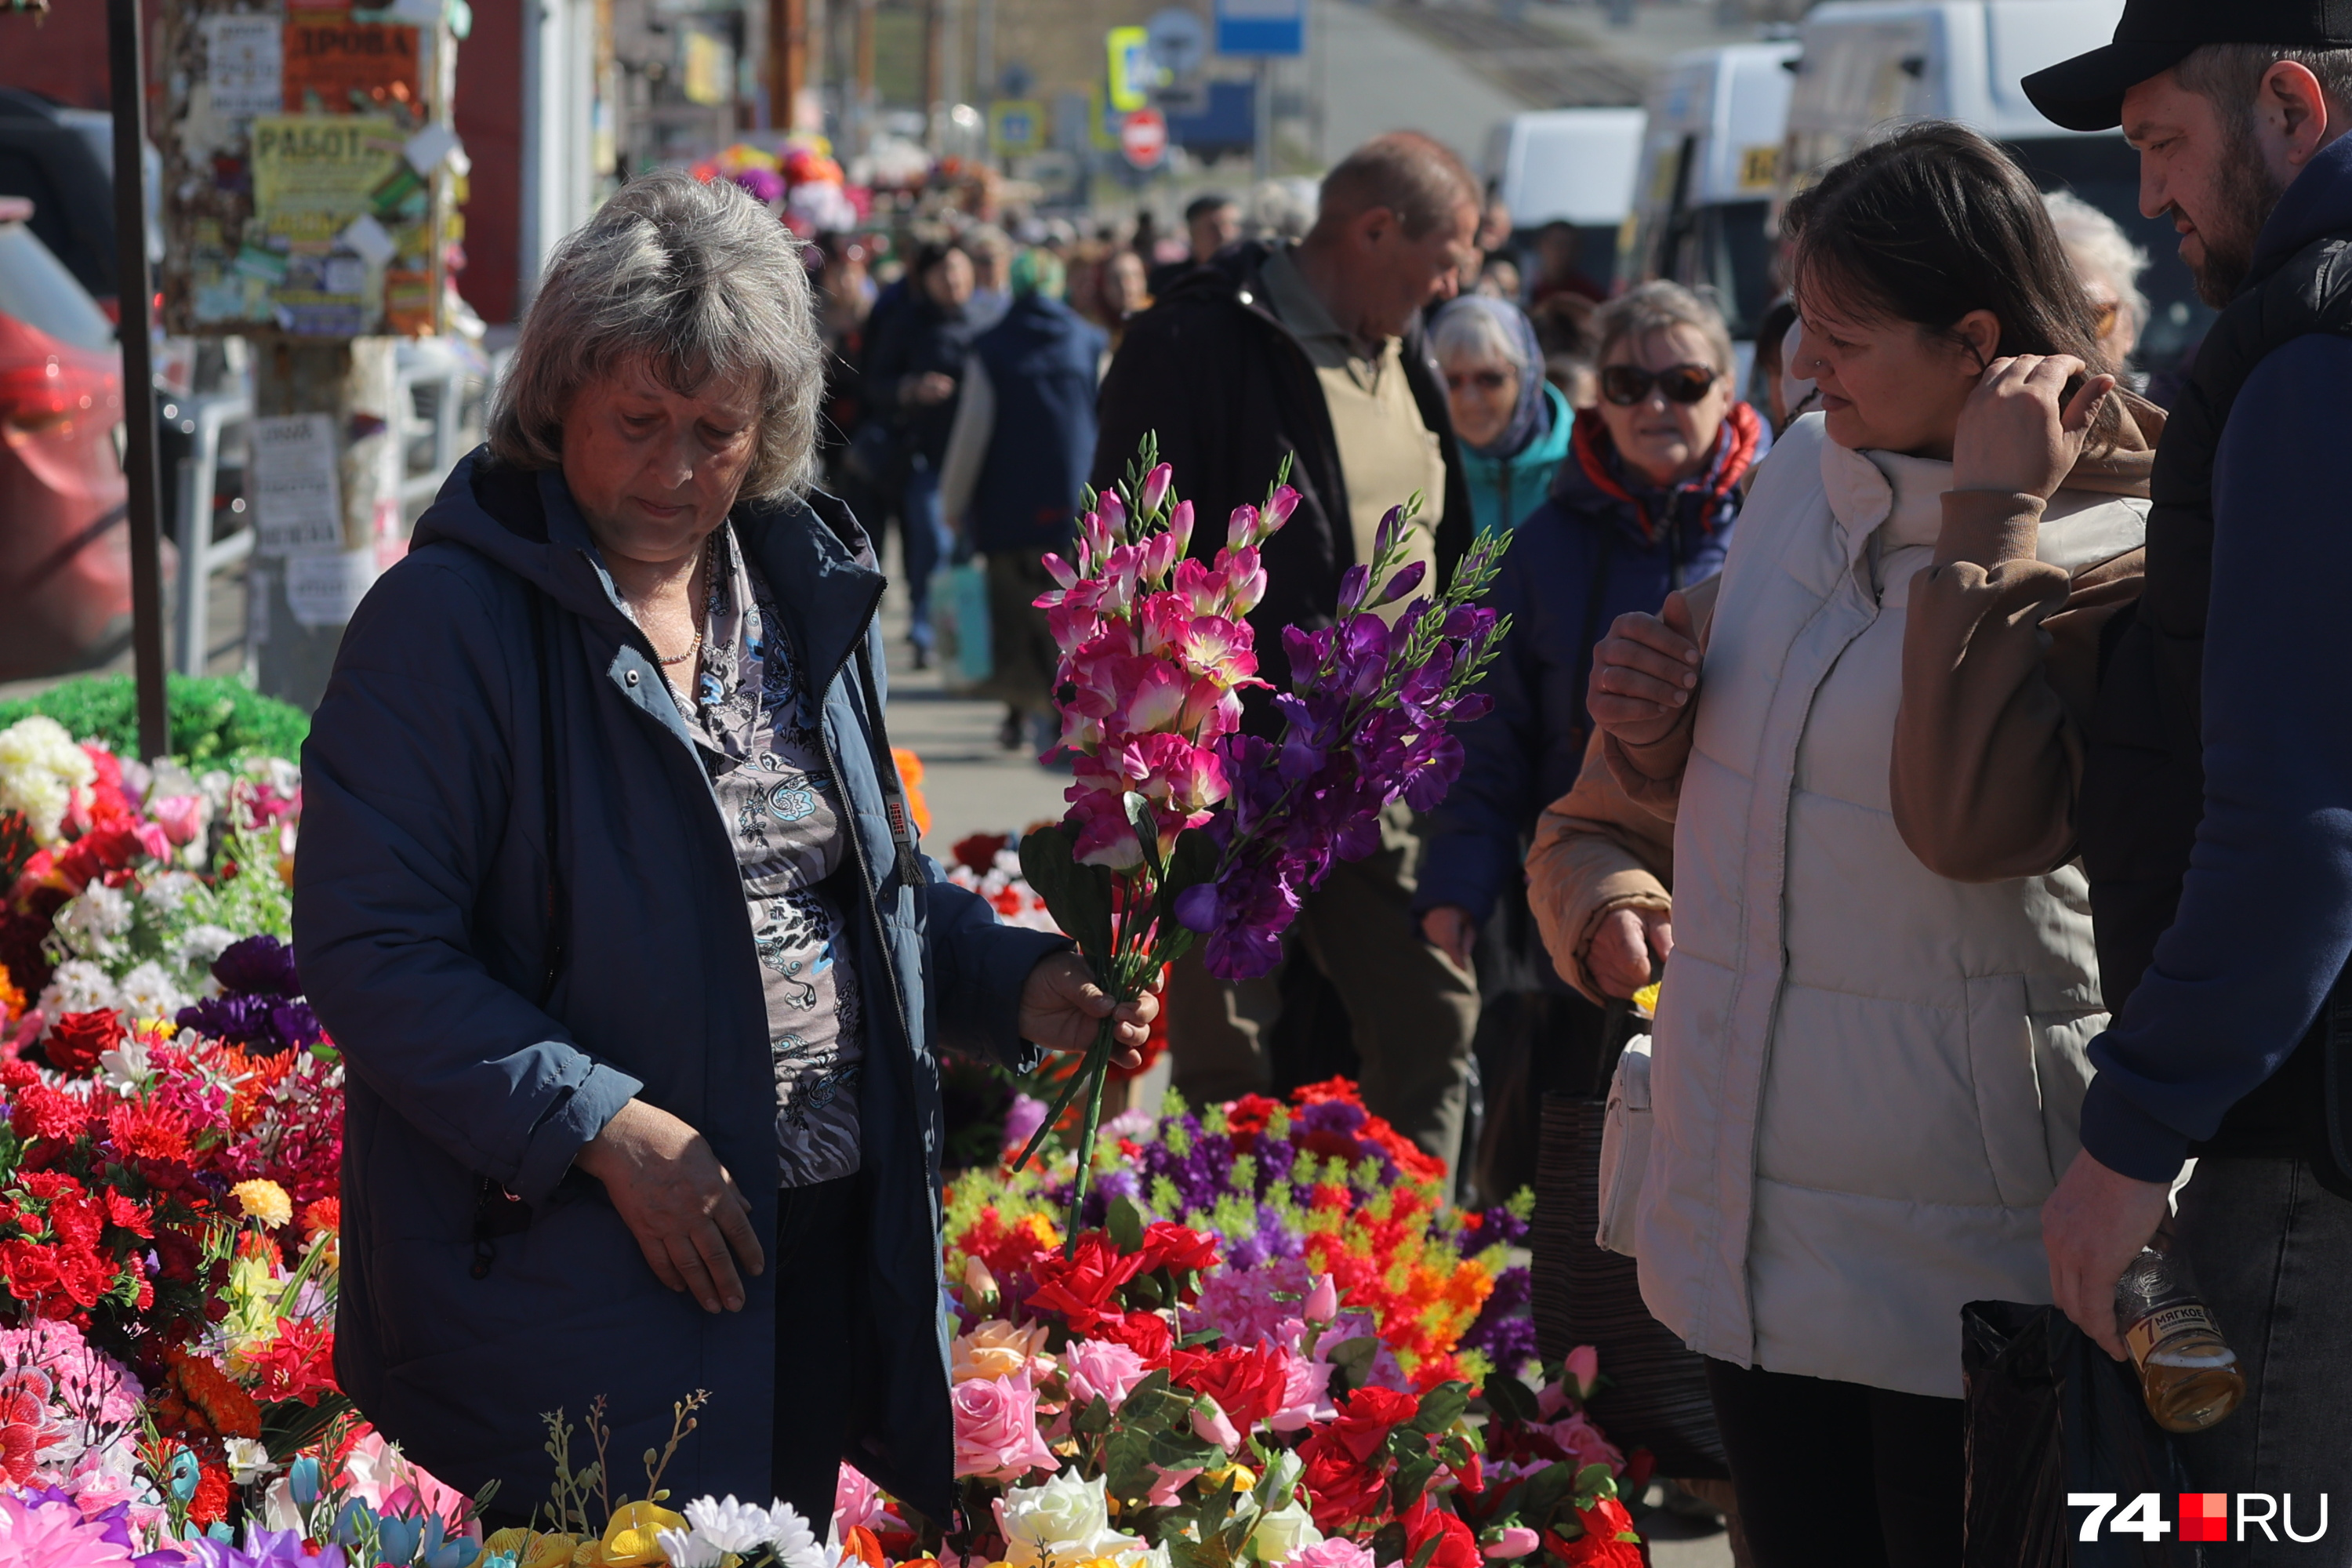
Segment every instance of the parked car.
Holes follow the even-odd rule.
[[[89,121],[105,122],[105,117],[57,105],[24,89],[0,89],[0,195],[21,197],[32,203],[31,230],[89,294],[110,310],[117,291],[110,148],[102,152]]]
[[[32,230],[33,205],[22,197],[0,196],[0,680],[50,674],[88,664],[128,634],[131,583],[122,462],[123,416],[120,355],[112,324],[89,294]]]
[[[2035,110],[2019,86],[2023,76],[2108,42],[2123,9],[2123,0],[1937,0],[1933,3],[1832,0],[1811,10],[1800,26],[1801,57],[1790,105],[1780,193],[1781,200],[1880,124],[1926,118],[1958,120],[2006,146],[2042,190],[2067,189],[2112,217],[2153,262],[2139,282],[2151,305],[2137,356],[2141,366],[2158,373],[2178,366],[2202,338],[2215,313],[2198,299],[2170,220],[2139,215],[2137,156],[2117,131],[2080,134],[2059,128]]]
[[[1633,208],[1635,165],[1643,140],[1643,112],[1631,108],[1579,108],[1521,113],[1497,124],[1490,134],[1484,170],[1491,187],[1511,212],[1516,247],[1531,251],[1535,235],[1550,223],[1566,222],[1579,233],[1578,268],[1604,290],[1610,287],[1621,228]]]
[[[1675,56],[1655,79],[1651,93],[1634,213],[1618,270],[1628,279],[1664,279],[1711,289],[1729,325],[1739,356],[1737,384],[1745,385],[1756,324],[1778,292],[1769,218],[1778,176],[1798,47],[1792,42],[1761,42],[1691,51]]]

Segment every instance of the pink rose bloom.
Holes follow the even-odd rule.
[[[845,1539],[852,1529],[861,1527],[877,1531],[903,1529],[906,1522],[888,1510],[877,1487],[857,1468],[845,1462],[839,1468],[836,1488],[835,1510],[829,1539],[835,1542]]]
[[[184,846],[192,842],[202,829],[205,803],[201,795],[184,795],[166,797],[149,803],[149,814],[172,844]]]
[[[1235,1452],[1241,1445],[1242,1436],[1213,1398],[1203,1397],[1192,1410],[1191,1422],[1194,1434],[1203,1441],[1218,1446],[1230,1455]]]
[[[1580,1404],[1590,1400],[1599,1375],[1597,1349],[1591,1345],[1582,1345],[1571,1350],[1565,1361],[1565,1381],[1573,1382],[1576,1398]]]
[[[1523,1557],[1534,1552],[1539,1544],[1538,1533],[1528,1526],[1514,1526],[1505,1527],[1496,1541],[1481,1549],[1487,1559],[1508,1559]]]
[[[1052,1468],[1057,1462],[1038,1431],[1037,1398],[1026,1369],[1013,1376],[969,1379],[954,1385],[952,1396],[955,1431],[955,1475],[998,1480],[1016,1480],[1036,1468]]]
[[[1113,1410],[1118,1409],[1131,1390],[1148,1375],[1141,1355],[1130,1346],[1115,1342],[1073,1340],[1064,1352],[1068,1370],[1068,1385],[1074,1408],[1085,1408],[1097,1397],[1102,1397]]]
[[[1286,1383],[1283,1405],[1268,1416],[1268,1426],[1276,1432],[1298,1431],[1319,1420],[1333,1419],[1338,1413],[1326,1394],[1333,1368],[1329,1363],[1307,1359],[1293,1347],[1283,1350]]]
[[[1286,1568],[1376,1568],[1374,1556],[1366,1547],[1343,1537],[1334,1537],[1303,1550],[1289,1560]]]
[[[1157,1478],[1148,1495],[1147,1507],[1171,1507],[1179,1505],[1181,1489],[1202,1473],[1201,1468],[1161,1468],[1154,1464],[1153,1468]],[[1368,1559],[1366,1568],[1371,1568]]]
[[[1607,1465],[1613,1474],[1622,1473],[1625,1462],[1622,1453],[1610,1443],[1584,1414],[1579,1412],[1541,1429],[1570,1456],[1570,1462],[1579,1468],[1596,1462]]]

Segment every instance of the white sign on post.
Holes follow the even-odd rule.
[[[280,114],[283,110],[282,62],[283,18],[274,11],[264,14],[209,15],[200,20],[205,44],[206,79],[214,115],[228,120],[249,120],[255,116]]]
[[[287,558],[287,604],[297,623],[310,628],[347,624],[378,574],[373,545],[354,551],[339,550],[294,554]]]
[[[344,542],[332,416],[324,413],[255,420],[250,435],[257,547],[265,555],[324,550],[340,551]]]

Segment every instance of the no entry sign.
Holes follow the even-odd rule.
[[[1122,121],[1120,133],[1121,147],[1129,162],[1139,170],[1158,167],[1166,153],[1168,135],[1164,116],[1156,109],[1146,108],[1127,114]]]

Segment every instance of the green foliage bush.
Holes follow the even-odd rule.
[[[173,674],[166,679],[171,752],[193,768],[222,764],[247,755],[270,755],[297,760],[308,730],[308,715],[292,705],[256,693],[233,678],[192,678]],[[122,757],[136,757],[139,752],[135,685],[130,676],[119,674],[70,680],[30,699],[0,702],[0,730],[31,714],[57,719],[77,740],[97,740]]]

